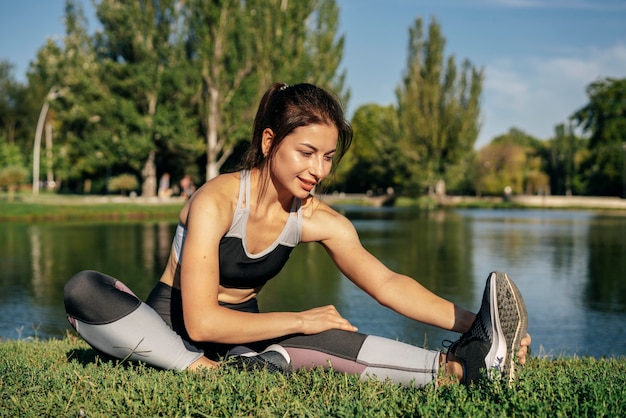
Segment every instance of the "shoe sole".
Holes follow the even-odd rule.
[[[490,289],[490,307],[493,342],[485,361],[490,373],[494,369],[499,369],[503,377],[511,381],[515,378],[515,354],[520,345],[521,339],[527,334],[528,318],[525,303],[519,290],[513,281],[505,273],[497,271],[491,273],[489,285]]]

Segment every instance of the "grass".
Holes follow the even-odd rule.
[[[46,194],[36,197],[25,195],[20,195],[12,202],[8,201],[4,195],[0,194],[0,221],[38,221],[61,220],[134,220],[167,218],[175,220],[184,202],[174,198],[165,200],[153,199],[154,200],[125,198],[118,196],[113,197],[99,196],[88,197],[78,196],[69,196]]]
[[[5,193],[0,193],[0,221],[24,221],[31,222],[57,220],[132,220],[155,219],[176,219],[184,202],[176,198],[162,200],[158,199],[126,198],[119,196],[75,196],[48,194],[44,193],[37,197],[26,194],[18,194],[15,201],[9,202]],[[430,197],[410,198],[401,197],[396,200],[396,207],[416,207],[424,209],[434,209],[438,207],[436,201]],[[469,207],[511,207],[510,204],[497,204],[492,202],[474,203],[465,205]],[[367,205],[367,201],[346,199],[341,201],[340,205]]]
[[[44,341],[10,340],[0,342],[0,416],[80,416],[99,417],[112,416],[277,417],[361,417],[468,416],[475,417],[520,416],[536,417],[603,416],[611,417],[626,416],[626,359],[561,358],[557,359],[531,358],[511,388],[499,382],[485,382],[468,388],[456,385],[441,387],[407,388],[372,380],[361,382],[357,377],[318,370],[311,372],[300,371],[288,376],[259,372],[236,372],[226,367],[198,373],[155,370],[141,364],[127,364],[103,360],[81,340],[69,333],[65,339]]]

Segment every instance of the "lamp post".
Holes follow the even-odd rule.
[[[62,95],[60,90],[55,87],[51,88],[46,97],[40,113],[36,129],[33,151],[33,195],[37,196],[39,192],[39,181],[40,159],[41,140],[43,128],[49,107],[49,102],[57,98]]]

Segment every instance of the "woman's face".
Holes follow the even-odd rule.
[[[278,147],[271,163],[271,175],[277,188],[282,189],[299,198],[304,198],[309,195],[315,186],[330,173],[334,154],[336,150],[338,137],[338,130],[334,125],[320,124],[314,124],[296,128],[293,132],[286,136]],[[264,147],[269,147],[273,138],[273,132],[267,128],[264,134]]]

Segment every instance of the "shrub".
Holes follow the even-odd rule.
[[[110,179],[108,183],[108,191],[113,192],[119,192],[124,195],[131,191],[137,190],[139,186],[139,183],[135,175],[129,174],[122,174],[117,176]]]
[[[0,169],[0,187],[6,187],[8,192],[8,200],[13,201],[15,192],[20,184],[24,183],[28,175],[28,171],[24,168],[19,166],[7,166],[7,167]]]

